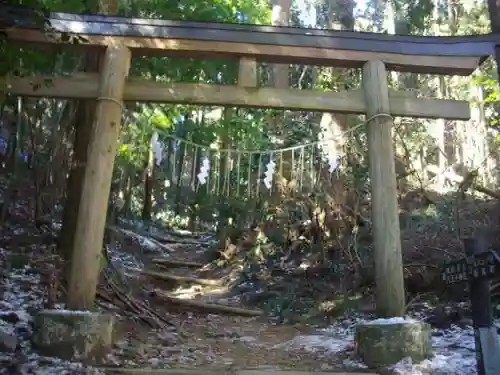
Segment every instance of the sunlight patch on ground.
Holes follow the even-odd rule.
[[[175,290],[169,294],[170,296],[182,299],[194,299],[201,296],[205,299],[209,300],[214,299],[220,300],[220,297],[227,295],[229,291],[228,287],[224,286],[218,287],[205,287],[198,285],[191,285],[193,286],[180,287]]]

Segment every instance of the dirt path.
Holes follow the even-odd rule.
[[[122,365],[130,367],[146,367],[159,368],[168,367],[218,369],[271,369],[311,371],[331,371],[342,370],[342,356],[334,356],[325,352],[308,350],[296,345],[300,340],[301,336],[313,333],[314,329],[306,326],[272,325],[266,317],[258,318],[239,317],[191,311],[186,307],[182,312],[174,313],[171,306],[160,307],[173,323],[182,329],[181,334],[175,330],[163,332],[153,332],[137,325],[126,323],[123,329],[123,338],[118,344],[116,349],[109,359],[109,364]],[[165,284],[146,276],[144,283],[150,288],[159,288],[178,298],[190,299],[199,301],[239,306],[238,298],[232,298],[224,288],[219,288],[188,285],[178,286],[168,290]],[[199,262],[203,254],[199,247],[195,248],[193,244],[177,245],[173,246],[169,243],[169,247],[175,250],[162,256],[173,259]],[[187,268],[172,268],[167,271],[177,275],[197,277],[199,270]],[[202,277],[211,277],[204,273]]]
[[[156,368],[169,367],[215,369],[248,369],[252,368],[312,371],[324,371],[343,370],[342,357],[316,351],[307,351],[294,345],[302,334],[313,333],[311,328],[295,326],[276,326],[254,319],[224,316],[219,315],[197,316],[188,313],[176,316],[177,323],[184,329],[182,336],[175,332],[154,332],[129,327],[124,339],[118,343],[118,347],[110,358],[110,363],[127,365],[132,367],[143,366]]]

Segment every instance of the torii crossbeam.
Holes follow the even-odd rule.
[[[78,35],[87,38],[87,45],[104,47],[115,44],[126,45],[135,55],[151,55],[180,56],[194,58],[239,58],[249,56],[261,61],[277,63],[289,63],[359,68],[368,61],[381,60],[389,69],[399,71],[456,75],[468,75],[488,56],[492,55],[496,45],[500,45],[500,35],[487,35],[442,37],[422,36],[408,36],[285,27],[238,24],[163,20],[61,13],[49,13],[47,17],[54,32]],[[0,23],[7,28],[6,32],[9,39],[17,42],[40,44],[61,42],[48,35],[31,21],[33,12],[27,8],[16,6],[1,6]]]

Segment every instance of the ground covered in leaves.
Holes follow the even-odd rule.
[[[57,374],[100,373],[99,367],[121,367],[231,369],[255,368],[330,371],[339,370],[366,371],[353,354],[353,331],[356,324],[363,320],[372,318],[373,300],[369,281],[353,291],[342,285],[342,270],[332,268],[331,262],[318,261],[314,251],[310,257],[292,243],[294,250],[258,261],[273,245],[269,231],[251,228],[253,240],[249,242],[248,231],[228,242],[223,235],[224,247],[213,234],[199,234],[156,228],[147,228],[135,223],[122,222],[107,229],[107,251],[110,261],[105,267],[99,289],[98,308],[115,313],[119,318],[116,345],[104,363],[97,364],[92,368],[38,356],[32,351],[30,343],[32,315],[47,303],[47,296],[51,293],[48,281],[61,270],[54,250],[59,225],[52,223],[31,225],[29,217],[19,210],[3,228],[0,248],[2,276],[0,283],[0,364],[13,374]],[[424,290],[436,280],[425,281],[428,275],[435,275],[436,258],[442,261],[459,256],[458,240],[451,240],[456,230],[453,226],[436,228],[434,221],[419,218],[403,232],[407,282],[415,282],[411,275],[419,275],[423,286],[411,296],[409,314],[430,322],[434,326],[433,339],[435,357],[417,365],[404,361],[395,367],[400,374],[472,375],[474,371],[473,333],[466,304],[442,304]],[[466,212],[461,215],[479,227],[496,205],[473,205],[475,213]],[[307,242],[307,231],[303,231],[295,241]],[[244,246],[250,246],[250,253],[241,251]]]
[[[163,280],[141,272],[153,268],[153,259],[166,258],[186,259],[186,253],[202,256],[211,243],[210,238],[167,234],[163,243],[158,241],[158,235],[144,236],[131,230],[115,227],[110,229],[114,238],[113,245],[108,248],[112,271],[103,277],[99,292],[99,309],[116,312],[120,319],[117,330],[117,344],[105,362],[96,365],[108,367],[139,367],[158,368],[173,367],[215,369],[240,368],[263,368],[317,370],[336,370],[342,368],[342,356],[331,356],[327,350],[311,351],[291,343],[300,335],[313,332],[313,328],[306,325],[282,326],[270,321],[266,316],[245,316],[245,310],[254,315],[258,312],[242,306],[240,298],[226,288],[218,285],[197,285],[189,280]],[[99,370],[38,356],[32,351],[30,342],[32,315],[46,305],[49,286],[45,283],[57,266],[57,257],[54,253],[54,234],[59,225],[26,228],[14,220],[10,225],[9,231],[4,231],[4,246],[1,251],[3,275],[1,283],[0,327],[5,334],[1,362],[12,373],[63,373],[67,371],[91,373]],[[191,265],[169,270],[169,274],[179,276],[189,274],[193,279],[206,272],[193,270]],[[217,312],[219,305],[228,306],[242,310]],[[178,301],[199,301],[201,306],[184,305]],[[178,303],[155,298],[160,292]],[[163,268],[157,267],[156,271],[160,276]],[[16,339],[8,343],[7,335]],[[214,303],[216,311],[210,308]],[[59,302],[55,307],[63,307]]]

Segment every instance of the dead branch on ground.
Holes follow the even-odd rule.
[[[180,276],[165,272],[160,272],[148,270],[140,270],[130,269],[138,272],[142,275],[153,277],[161,280],[168,281],[174,281],[178,283],[191,284],[196,284],[206,286],[220,286],[224,283],[220,280],[210,279],[195,278],[197,277]]]
[[[201,268],[205,265],[201,263],[188,261],[171,259],[165,258],[154,258],[153,257],[152,262],[159,265],[163,265],[167,266],[176,267],[199,268]]]
[[[260,310],[254,309],[247,309],[236,307],[211,303],[207,303],[191,300],[178,298],[170,296],[161,290],[155,289],[154,292],[154,296],[160,299],[176,305],[202,310],[208,313],[219,313],[236,315],[247,316],[260,316],[264,313]]]

